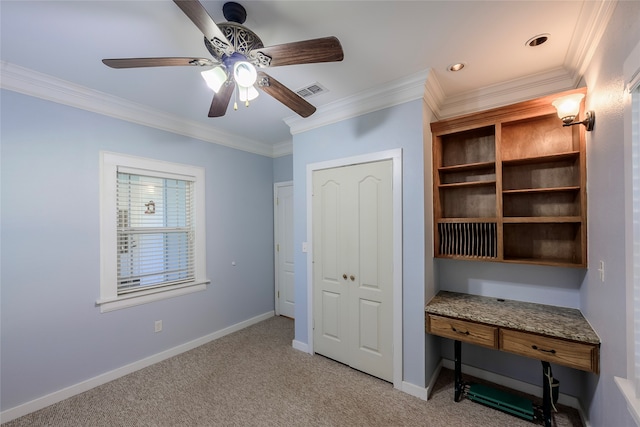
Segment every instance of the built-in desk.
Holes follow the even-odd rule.
[[[543,421],[546,426],[551,426],[551,371],[549,362],[599,374],[600,339],[579,310],[575,309],[493,298],[467,294],[441,291],[425,307],[426,332],[455,340],[455,400],[459,401],[462,395],[464,386],[461,375],[461,341],[541,360],[543,365]]]

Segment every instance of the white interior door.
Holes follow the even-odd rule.
[[[314,351],[388,381],[393,381],[393,214],[392,160],[385,160],[337,168],[314,171],[313,176],[313,208]]]
[[[275,185],[275,225],[276,281],[276,286],[275,290],[276,298],[276,314],[289,317],[294,318],[295,299],[294,284],[293,215],[293,187],[292,183],[285,183]]]

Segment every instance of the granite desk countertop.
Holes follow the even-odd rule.
[[[441,291],[425,306],[426,313],[444,316],[502,327],[591,344],[600,344],[600,339],[579,310],[576,309],[503,299],[460,293]]]

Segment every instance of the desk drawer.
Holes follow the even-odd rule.
[[[428,315],[428,332],[440,336],[491,348],[497,348],[498,328],[466,321],[447,318],[434,315]]]
[[[599,349],[596,345],[566,341],[559,339],[547,337],[509,330],[500,329],[500,346],[501,350],[505,351],[578,369],[598,373],[599,371],[598,361],[599,357]]]

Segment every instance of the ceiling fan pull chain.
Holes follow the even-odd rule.
[[[241,90],[240,89],[238,85],[237,90],[236,92],[234,89],[234,111],[237,111],[238,107],[237,102],[237,91]]]

